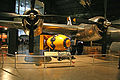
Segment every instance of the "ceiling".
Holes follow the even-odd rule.
[[[86,14],[86,13],[90,15],[90,17],[92,16],[101,15],[99,16],[104,16],[105,12],[104,6],[106,6],[106,15],[109,20],[114,20],[120,18],[120,9],[119,11],[120,7],[120,0],[41,0],[39,1],[43,1],[45,5],[45,10],[47,14],[51,14],[66,15],[71,15],[82,14]],[[107,2],[105,5],[105,1]]]

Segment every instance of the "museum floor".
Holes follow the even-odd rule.
[[[77,59],[72,60],[72,67],[70,67],[70,65],[69,60],[57,61],[56,58],[52,58],[52,61],[48,64],[44,65],[47,67],[45,69],[43,63],[41,66],[37,66],[34,64],[28,64],[25,62],[24,61],[24,57],[18,57],[16,62],[19,63],[23,63],[21,64],[17,64],[15,69],[15,57],[12,57],[4,56],[4,62],[3,67],[2,69],[2,64],[0,64],[1,69],[0,70],[0,80],[120,80],[120,70],[116,68],[118,68],[118,58],[110,57],[104,58],[96,56],[94,60],[93,57],[91,57],[87,55],[78,55],[74,57]],[[1,58],[0,60],[2,60]]]

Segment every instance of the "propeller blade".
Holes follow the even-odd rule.
[[[35,0],[31,0],[31,10],[34,10],[35,4]]]
[[[29,17],[29,15],[20,15],[15,13],[11,13],[3,12],[1,14],[0,12],[0,17],[11,18],[15,18],[19,17],[24,18],[25,17]]]
[[[115,28],[120,29],[120,24],[113,24],[110,26]]]
[[[6,17],[11,18],[21,16],[19,14],[11,13],[4,12],[0,13],[1,18],[2,17]]]
[[[112,27],[119,29],[120,29],[120,19],[116,20],[115,20],[110,23],[112,23],[111,26]]]
[[[120,24],[120,19],[112,21],[112,24]]]
[[[29,38],[29,53],[33,53],[34,51],[34,29],[30,29]]]

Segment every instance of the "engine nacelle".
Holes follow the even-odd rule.
[[[24,15],[31,15],[29,17],[23,18],[22,23],[23,23],[23,27],[26,29],[27,27],[27,29],[31,29],[32,26],[34,28],[32,29],[36,29],[38,27],[40,20],[38,17],[36,17],[37,14],[41,14],[39,13],[41,12],[35,9],[33,10],[26,10],[24,13]],[[31,26],[32,23],[34,25]]]
[[[69,37],[68,37],[64,35],[58,34],[60,35],[55,35],[51,37],[47,40],[47,44],[51,49],[56,50],[62,50],[60,51],[66,50],[70,47],[71,43]]]

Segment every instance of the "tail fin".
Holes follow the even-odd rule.
[[[71,19],[70,15],[68,18],[67,16],[67,25],[72,25]]]

